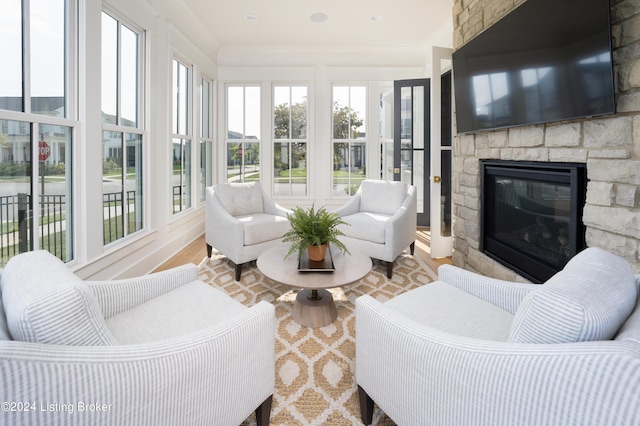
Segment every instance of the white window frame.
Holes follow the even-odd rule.
[[[30,57],[31,53],[30,38],[30,9],[28,0],[23,0],[21,8],[23,27],[23,35],[21,49],[22,53],[23,107],[23,111],[0,110],[0,120],[6,120],[12,122],[20,122],[31,127],[30,134],[30,145],[32,170],[30,178],[33,215],[31,219],[32,223],[39,223],[41,207],[40,200],[41,191],[38,182],[40,171],[38,143],[39,139],[39,125],[49,125],[65,127],[70,129],[71,147],[64,147],[71,150],[72,163],[70,167],[71,181],[67,183],[68,187],[65,193],[70,199],[66,204],[66,210],[71,217],[70,222],[71,228],[67,233],[67,244],[71,245],[68,259],[62,259],[69,264],[75,263],[78,257],[78,239],[76,230],[78,221],[77,188],[75,180],[78,160],[78,145],[81,124],[78,120],[79,103],[78,98],[78,50],[79,40],[78,9],[77,2],[73,0],[65,0],[66,15],[65,20],[66,43],[65,50],[66,54],[65,73],[65,117],[57,117],[32,113],[31,106],[31,86]],[[39,234],[34,227],[30,225],[29,230],[33,250],[42,249]]]
[[[369,120],[369,108],[370,86],[365,82],[349,82],[345,83],[335,82],[331,84],[330,95],[330,109],[331,118],[330,137],[331,142],[330,153],[331,157],[330,162],[332,168],[331,173],[331,199],[339,199],[350,198],[353,194],[338,195],[333,192],[336,185],[333,167],[334,163],[335,144],[340,143],[347,143],[349,159],[347,162],[349,165],[347,188],[353,185],[351,179],[351,173],[352,162],[351,158],[352,144],[364,145],[361,152],[365,157],[363,162],[365,170],[367,164],[369,155],[368,142],[371,137],[369,130],[371,128]],[[351,130],[349,127],[349,137],[345,139],[338,139],[334,137],[334,89],[338,87],[344,87],[349,89],[349,103],[348,107],[351,108],[351,88],[364,88],[365,92],[365,98],[363,103],[365,107],[364,115],[362,118],[364,122],[365,137],[356,139],[351,137]]]
[[[262,105],[263,99],[263,86],[259,83],[227,83],[225,86],[225,112],[224,135],[224,150],[225,154],[224,165],[224,170],[225,182],[229,182],[229,173],[228,162],[226,158],[228,151],[228,145],[231,143],[239,143],[243,147],[247,143],[257,143],[260,151],[259,159],[260,175],[260,182],[264,174],[262,171],[262,156],[264,135],[261,130],[260,138],[253,139],[247,138],[246,129],[247,122],[246,117],[246,88],[258,88],[260,92],[260,111],[258,116],[260,120],[259,128],[262,130],[263,115]],[[243,137],[238,139],[229,139],[229,101],[228,97],[229,89],[233,87],[239,87],[243,89]],[[245,177],[246,173],[243,171],[245,166],[246,153],[243,149],[241,156],[241,166],[240,181],[245,183]]]
[[[213,184],[214,174],[214,167],[216,164],[214,154],[216,126],[214,120],[216,115],[214,110],[215,104],[215,93],[216,81],[210,78],[205,75],[201,74],[199,80],[200,91],[199,92],[199,112],[200,116],[199,135],[198,139],[200,167],[199,174],[200,202],[205,201],[205,188]],[[203,82],[205,81],[209,83],[208,98],[209,102],[208,111],[208,136],[203,134],[204,126],[204,104],[205,100],[204,93],[205,88]]]
[[[187,197],[187,201],[184,206],[181,200],[180,205],[180,209],[176,210],[174,188],[173,184],[171,184],[171,195],[170,199],[172,216],[174,217],[194,208],[194,187],[193,183],[194,163],[194,141],[197,140],[194,136],[194,119],[196,111],[194,107],[194,99],[198,99],[194,95],[194,81],[196,74],[194,65],[174,52],[171,59],[171,65],[170,80],[171,90],[170,103],[171,107],[170,120],[176,119],[173,112],[175,91],[174,80],[174,61],[186,68],[189,72],[187,86],[184,90],[188,97],[186,102],[187,112],[185,120],[185,126],[186,133],[180,133],[180,125],[176,126],[178,133],[174,132],[174,127],[172,122],[170,132],[170,154],[169,158],[170,166],[170,183],[173,179],[173,141],[177,139],[181,139],[181,158],[189,161],[189,170],[183,170],[183,166],[181,162],[180,180],[181,196]],[[189,141],[189,149],[187,155],[185,155],[185,146],[184,141]],[[189,187],[184,189],[183,175],[187,181]]]
[[[145,56],[146,46],[146,31],[121,14],[107,7],[103,7],[101,13],[107,14],[118,23],[118,42],[117,51],[120,56],[120,27],[124,26],[138,35],[138,48],[137,53],[138,75],[136,115],[136,126],[124,126],[121,121],[121,96],[120,75],[122,71],[118,60],[116,120],[116,124],[101,122],[103,132],[112,132],[119,133],[122,139],[121,144],[123,164],[122,169],[122,182],[126,182],[127,170],[126,164],[127,158],[126,133],[139,135],[142,141],[142,151],[141,160],[142,176],[141,174],[142,183],[141,187],[143,192],[141,196],[142,204],[141,220],[143,225],[139,229],[129,233],[129,216],[123,212],[124,228],[124,234],[122,238],[118,238],[112,241],[105,243],[105,247],[118,244],[131,238],[131,236],[138,235],[146,230],[148,222],[144,213],[148,210],[147,205],[147,193],[149,189],[147,182],[145,145],[147,140],[145,106],[146,101],[145,94],[146,81],[147,77]],[[122,203],[126,202],[126,190],[123,185]]]
[[[274,131],[275,123],[275,107],[274,102],[271,102],[271,136],[272,141],[271,152],[272,166],[274,166],[273,162],[275,158],[275,143],[287,143],[289,147],[288,152],[289,157],[291,157],[291,147],[293,143],[306,143],[306,163],[307,173],[305,185],[305,191],[304,195],[293,195],[290,190],[288,195],[276,195],[275,184],[276,176],[274,167],[274,175],[271,182],[273,198],[305,198],[309,196],[311,174],[309,172],[309,168],[312,163],[310,155],[313,152],[310,141],[311,131],[311,115],[310,111],[312,103],[311,94],[311,89],[309,84],[300,82],[296,83],[272,83],[272,99],[275,99],[275,91],[277,87],[286,87],[290,89],[289,99],[290,107],[292,106],[291,99],[291,90],[295,87],[302,87],[306,88],[307,107],[306,112],[306,118],[307,126],[306,137],[302,139],[286,138],[276,139]],[[291,172],[291,160],[289,163],[289,169]]]

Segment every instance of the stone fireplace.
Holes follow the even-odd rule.
[[[605,117],[531,126],[456,136],[454,143],[453,177],[454,241],[453,264],[490,276],[506,280],[529,281],[526,277],[485,254],[482,241],[481,160],[494,160],[548,163],[584,163],[588,179],[586,196],[582,208],[582,222],[585,228],[585,242],[587,246],[597,246],[622,256],[630,262],[636,273],[640,273],[640,33],[640,5],[637,0],[611,0],[611,7],[617,113]],[[454,30],[454,49],[462,45],[517,6],[523,0],[454,0],[453,14]]]
[[[583,163],[520,162],[514,161],[481,161],[481,225],[480,249],[486,255],[533,282],[540,283],[545,281],[561,269],[571,258],[585,247],[585,234],[582,215],[586,191],[586,169]]]

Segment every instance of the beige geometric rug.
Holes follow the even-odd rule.
[[[382,302],[404,292],[436,280],[436,274],[417,257],[404,253],[395,262],[392,279],[387,279],[385,264],[374,261],[372,271],[358,282],[342,287],[331,289],[338,312],[338,319],[327,327],[309,328],[294,322],[291,315],[293,303],[298,290],[275,282],[263,276],[253,262],[244,265],[240,282],[235,281],[233,268],[225,257],[214,252],[210,259],[205,258],[200,266],[200,279],[227,292],[232,297],[248,307],[263,299],[275,305],[277,326],[275,350],[276,373],[275,388],[271,413],[271,425],[338,425],[342,426],[361,425],[357,388],[354,378],[355,342],[355,299],[366,293]],[[375,406],[373,424],[389,426],[395,424]],[[241,425],[248,426],[256,424],[253,414]]]

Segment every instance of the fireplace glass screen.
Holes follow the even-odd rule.
[[[585,189],[584,166],[576,164],[533,163],[484,161],[482,165],[483,176],[482,185],[482,245],[485,253],[534,282],[542,282],[561,269],[576,253],[584,248],[584,228],[581,221]]]

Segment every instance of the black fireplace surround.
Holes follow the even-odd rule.
[[[542,283],[564,267],[573,256],[585,248],[585,229],[581,218],[586,195],[586,165],[579,163],[562,163],[486,160],[481,160],[481,251],[490,257],[535,283]]]

